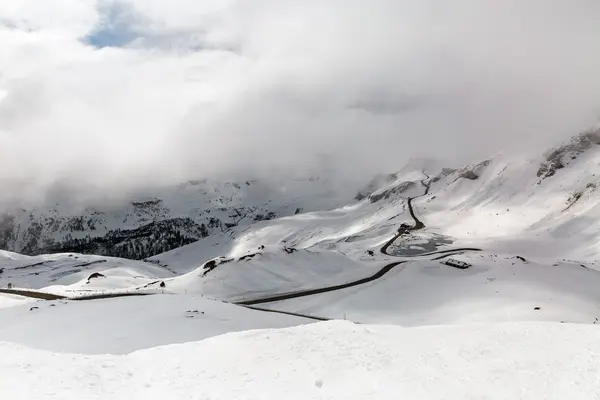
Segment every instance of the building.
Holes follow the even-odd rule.
[[[441,262],[444,264],[453,267],[461,269],[465,269],[470,267],[472,265],[470,264],[462,261],[449,258]]]

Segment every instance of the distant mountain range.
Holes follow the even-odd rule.
[[[349,202],[352,196],[343,199],[327,178],[312,177],[305,179],[295,179],[285,182],[248,181],[240,182],[222,182],[207,180],[189,181],[180,185],[163,188],[130,202],[102,207],[74,208],[62,203],[30,209],[13,209],[0,214],[0,248],[28,255],[64,252],[74,252],[137,259],[143,259],[193,242],[217,233],[221,234],[234,227],[243,227],[259,221],[292,215],[302,212],[334,208]]]

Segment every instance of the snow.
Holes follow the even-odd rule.
[[[467,269],[454,268],[437,261],[421,260],[400,265],[380,279],[370,283],[347,289],[261,305],[262,307],[330,318],[346,319],[356,322],[410,326],[459,324],[479,322],[528,321],[542,321],[596,323],[600,317],[600,291],[600,272],[576,263],[562,262],[554,264],[540,263],[530,260],[522,261],[512,256],[501,256],[485,253],[467,253],[453,258],[473,264]]]
[[[0,215],[0,224],[4,226],[6,232],[0,232],[0,241],[7,249],[35,254],[49,249],[74,248],[73,239],[98,238],[108,238],[112,246],[102,251],[111,251],[110,255],[121,255],[129,247],[127,254],[137,254],[132,258],[152,256],[171,244],[159,242],[158,237],[149,233],[152,224],[182,219],[179,224],[173,223],[171,228],[190,240],[210,235],[220,236],[231,227],[242,229],[271,213],[275,216],[293,215],[297,209],[311,211],[331,209],[345,204],[352,199],[355,189],[339,181],[324,177],[296,177],[273,173],[269,179],[234,182],[210,179],[193,180],[179,184],[150,188],[116,199],[90,189],[87,200],[73,195],[66,189],[48,196],[43,204],[35,204],[32,208],[21,201],[16,203],[16,207]],[[134,237],[124,240],[125,232],[143,227],[150,228]],[[197,262],[196,266],[216,256],[209,255]],[[109,236],[120,229],[123,235]]]
[[[0,309],[0,340],[20,343],[35,348],[58,352],[68,352],[88,354],[124,354],[137,350],[168,344],[200,340],[223,333],[253,329],[286,327],[315,322],[311,320],[282,314],[261,312],[197,296],[156,295],[114,298],[89,301],[39,301]],[[0,296],[0,306],[3,300]]]
[[[6,287],[10,283],[14,288],[25,289],[38,289],[43,292],[71,297],[101,293],[120,291],[130,291],[136,288],[174,276],[173,272],[155,264],[125,259],[78,254],[62,253],[61,254],[43,255],[31,257],[24,256],[18,257],[11,255],[0,255],[0,268],[5,268],[0,275],[0,286]],[[102,274],[99,278],[88,279],[93,273]]]
[[[165,282],[167,292],[203,294],[213,298],[236,301],[279,293],[314,288],[356,280],[372,274],[391,259],[379,253],[379,248],[394,235],[400,223],[412,220],[407,210],[405,196],[420,194],[424,190],[420,182],[424,175],[417,170],[394,175],[395,179],[373,193],[379,200],[368,198],[361,202],[329,211],[316,211],[255,223],[251,227],[219,235],[213,235],[194,243],[153,257],[144,262],[105,257],[70,254],[48,255],[19,259],[17,255],[0,261],[7,269],[4,282],[11,282],[14,287],[39,289],[43,291],[71,297],[88,294],[130,292]],[[207,261],[214,259],[221,260],[232,260],[205,274]],[[285,247],[299,250],[291,255],[283,251]],[[88,279],[92,273],[99,273],[103,277]],[[246,258],[258,252],[254,258]]]
[[[406,197],[394,197],[374,204],[368,200],[327,211],[307,212],[292,216],[256,223],[236,233],[211,236],[188,245],[152,257],[148,260],[180,272],[187,272],[199,267],[209,260],[220,256],[238,258],[248,254],[255,253],[260,246],[301,248],[315,250],[334,250],[354,260],[368,263],[373,260],[365,254],[368,249],[376,250],[382,244],[393,236],[400,223],[411,221],[406,208]],[[417,193],[411,189],[406,195]]]
[[[4,398],[36,400],[57,397],[63,399],[198,399],[227,400],[286,398],[291,399],[464,399],[588,399],[600,396],[600,379],[596,371],[600,358],[600,331],[595,326],[545,323],[522,323],[412,328],[360,325],[337,321],[277,330],[262,330],[227,334],[197,342],[165,346],[122,355],[84,355],[51,353],[0,342],[0,396]]]
[[[411,180],[407,182],[414,182],[414,187],[394,196],[373,203],[369,200],[364,200],[358,203],[333,210],[307,213],[265,222],[254,225],[236,240],[231,255],[244,255],[248,250],[263,245],[284,245],[301,248],[331,250],[339,251],[347,256],[360,261],[368,261],[365,251],[369,249],[376,250],[387,240],[391,239],[401,222],[412,222],[406,207],[406,196],[420,194],[423,190],[420,186],[419,180],[423,178],[422,173],[412,173],[400,177],[392,183],[378,192],[389,190],[406,182],[405,178],[418,179],[415,181]]]
[[[0,294],[0,309],[21,305],[31,303],[37,300],[29,298],[26,297],[8,294]]]
[[[421,194],[420,180],[424,177],[420,171],[410,171],[396,176],[395,180],[378,189],[375,194],[400,186],[407,182],[413,182],[414,186],[402,192],[400,196],[394,196],[374,203],[368,200],[331,209],[325,208],[318,211],[318,204],[312,204],[308,197],[302,200],[311,207],[300,207],[304,211],[298,214],[254,223],[249,226],[241,226],[220,234],[215,234],[185,246],[149,258],[148,261],[162,265],[180,273],[188,272],[201,266],[207,261],[220,256],[238,258],[250,253],[254,253],[259,246],[284,246],[317,250],[335,250],[355,260],[368,263],[372,260],[364,253],[369,249],[375,249],[392,236],[401,222],[407,222],[411,220],[406,208],[406,196]]]
[[[296,249],[277,246],[269,246],[237,258],[216,258],[217,267],[209,271],[206,263],[186,274],[175,276],[171,270],[156,264],[123,259],[75,254],[60,254],[29,257],[22,259],[0,260],[0,267],[5,267],[2,277],[3,286],[12,283],[14,289],[36,289],[42,292],[65,296],[70,298],[101,294],[132,293],[154,293],[197,294],[221,300],[238,301],[252,299],[279,293],[320,287],[358,279],[374,271],[336,251]],[[186,248],[188,258],[195,253],[194,248]],[[165,283],[164,289],[158,285]]]
[[[182,276],[165,280],[166,290],[172,293],[201,293],[210,297],[231,301],[249,300],[275,294],[321,287],[337,283],[359,279],[369,273],[369,269],[337,252],[329,251],[314,251],[289,249],[277,249],[267,248],[243,257],[232,259],[217,259],[215,268],[209,271],[204,266]]]
[[[460,171],[435,182],[429,195],[416,201],[415,206],[429,230],[448,236],[461,245],[476,245],[492,251],[542,257],[562,257],[583,260],[594,260],[600,258],[599,224],[600,218],[600,204],[597,193],[600,177],[597,173],[600,162],[600,146],[592,143],[590,147],[582,150],[578,144],[582,137],[576,137],[553,150],[565,152],[561,158],[564,167],[557,169],[553,176],[538,176],[541,163],[548,163],[552,150],[544,156],[505,155],[499,154],[489,159],[489,165],[478,168],[479,179],[473,180],[459,178]]]
[[[199,267],[209,260],[221,256],[229,254],[233,245],[232,239],[227,232],[222,234],[215,234],[192,243],[151,257],[145,260],[154,263],[164,266],[169,269],[181,274],[189,272]]]
[[[245,222],[191,244],[141,261],[68,253],[30,257],[0,250],[0,284],[78,298],[87,294],[149,294],[100,300],[42,301],[0,293],[0,339],[51,352],[47,353],[6,343],[0,345],[0,394],[36,399],[58,394],[62,398],[204,398],[208,399],[309,398],[594,398],[600,396],[597,374],[600,306],[600,203],[598,199],[600,147],[578,137],[541,156],[499,155],[461,169],[440,171],[440,165],[425,159],[414,160],[400,172],[379,177],[378,184],[364,190],[365,199],[344,206],[328,198],[326,184],[317,182],[319,196],[295,181],[275,195],[277,207],[289,207],[284,198],[310,205],[311,212],[282,211],[283,218]],[[380,278],[348,288],[260,304],[265,309],[354,322],[317,323],[304,317],[248,309],[231,303],[335,286],[370,276],[393,263],[399,263]],[[219,191],[208,193],[207,202],[216,209],[239,204],[253,209],[262,195],[259,185],[241,190],[229,187],[230,201]],[[383,255],[381,247],[396,235],[402,223],[415,224],[409,212],[409,203],[425,228],[401,234]],[[167,214],[196,207],[192,198],[173,194]],[[471,264],[466,270],[444,265],[436,251],[459,248],[448,257]],[[261,328],[286,328],[274,330],[246,331]],[[465,250],[461,247],[478,247],[483,251]],[[193,184],[193,192],[207,189]]]

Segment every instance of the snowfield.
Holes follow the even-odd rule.
[[[360,325],[337,321],[279,330],[261,330],[227,334],[198,342],[165,346],[118,356],[102,355],[90,356],[44,352],[9,343],[0,343],[0,397],[31,400],[52,398],[71,399],[228,399],[377,399],[536,399],[587,399],[600,397],[600,378],[596,370],[600,360],[600,331],[596,326],[549,323],[521,323],[412,328]]]

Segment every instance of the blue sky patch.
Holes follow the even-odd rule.
[[[84,39],[85,42],[97,48],[112,47],[121,47],[131,42],[140,36],[135,30],[134,25],[138,19],[132,7],[122,3],[112,2],[100,8],[101,21],[94,31]]]

